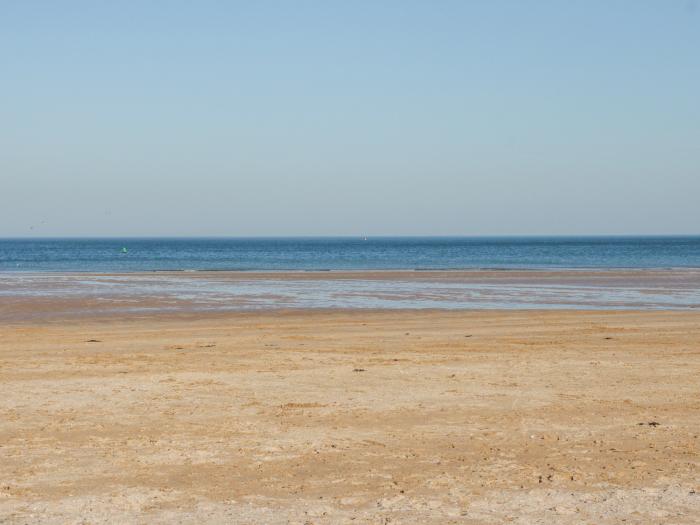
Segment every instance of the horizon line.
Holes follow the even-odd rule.
[[[411,239],[463,239],[526,238],[669,238],[687,238],[700,237],[700,233],[587,233],[585,234],[426,234],[340,234],[318,235],[299,234],[291,235],[138,235],[62,235],[34,236],[18,235],[0,236],[0,240],[66,240],[125,239],[228,239],[365,239],[394,239],[398,238]]]

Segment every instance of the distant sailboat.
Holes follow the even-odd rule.
[[[123,247],[121,251],[122,254],[127,254],[128,252],[127,248],[125,247]]]

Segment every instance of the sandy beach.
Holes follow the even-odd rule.
[[[3,77],[0,140],[0,525],[700,525],[700,1],[372,1],[36,2],[19,0],[0,3],[0,53]]]
[[[698,456],[700,437],[700,312],[468,311],[355,311],[220,312],[156,317],[86,317],[40,322],[2,323],[0,333],[0,523],[699,523],[700,483]]]

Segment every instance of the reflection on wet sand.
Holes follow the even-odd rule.
[[[62,317],[87,313],[94,314],[255,310],[279,308],[306,309],[326,308],[427,309],[553,309],[562,308],[587,309],[683,309],[700,307],[700,270],[558,271],[484,271],[400,272],[204,272],[178,272],[115,274],[0,274],[0,319],[19,320],[26,318]]]

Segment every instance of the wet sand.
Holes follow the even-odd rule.
[[[0,523],[623,523],[698,523],[700,519],[700,389],[700,312],[470,311],[353,311],[192,313],[176,317],[81,317],[0,324]]]
[[[630,270],[502,270],[436,271],[230,272],[158,272],[119,274],[61,273],[0,273],[0,322],[16,322],[24,320],[73,319],[85,316],[162,315],[185,314],[193,312],[256,311],[275,309],[359,308],[368,309],[603,309],[700,309],[700,269]]]

